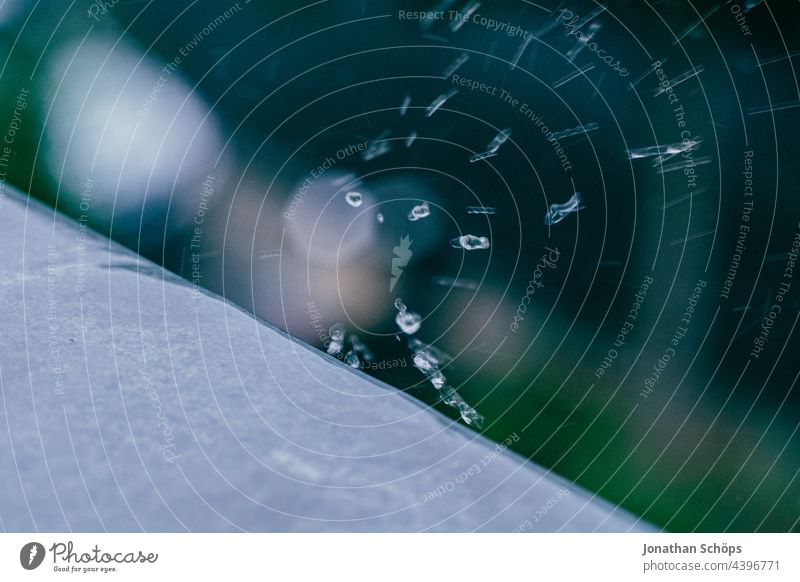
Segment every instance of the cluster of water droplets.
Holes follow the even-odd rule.
[[[414,367],[423,373],[440,395],[442,402],[458,410],[465,423],[478,427],[484,419],[448,383],[442,369],[445,359],[441,352],[413,337],[421,328],[422,318],[420,314],[410,311],[400,297],[393,302],[396,309],[395,323],[408,340],[408,347],[412,351]],[[348,335],[340,323],[331,328],[331,343],[327,351],[343,358],[346,363],[357,368],[361,360],[372,356],[356,335]],[[565,203],[550,205],[544,218],[544,224],[551,227],[583,208],[580,193],[575,192]],[[629,151],[630,159],[653,156],[660,162],[676,154],[695,148],[697,143],[673,144]],[[367,163],[392,151],[391,129],[386,129],[368,142],[361,158]],[[498,131],[484,149],[468,158],[472,163],[496,156],[512,135],[512,128],[505,128]],[[470,251],[490,249],[491,244],[488,237],[471,234],[464,234],[450,240],[450,245],[455,248]],[[418,107],[427,119],[442,109],[448,101],[458,95],[458,89],[451,87],[436,96],[427,106]],[[467,0],[464,6],[450,23],[450,33],[457,33],[482,3],[478,0]],[[585,136],[599,128],[598,123],[586,123],[581,125],[553,133],[554,140]],[[471,290],[479,289],[479,282],[460,278],[434,277],[434,284]],[[586,47],[588,42],[601,28],[601,24],[591,24],[588,37],[580,39],[567,54],[572,61]],[[413,223],[431,216],[430,203],[423,202],[412,207],[406,217]],[[442,72],[442,79],[448,79],[471,59],[467,52],[458,55]],[[493,206],[466,206],[467,215],[493,215],[498,211]],[[406,93],[399,106],[399,117],[406,117],[411,110],[412,96]],[[359,192],[350,191],[346,195],[347,203],[354,207],[360,207],[364,200]],[[413,130],[399,134],[407,149],[418,139],[418,132]],[[529,38],[524,40],[515,54],[511,68],[515,68],[529,44]],[[584,68],[556,82],[555,86],[560,86],[588,70]],[[427,32],[433,25],[432,21],[423,20],[420,27]],[[601,7],[585,19],[587,23],[606,8]],[[377,223],[384,223],[384,215],[376,214]],[[442,4],[454,5],[454,0],[442,0]],[[352,347],[348,350],[346,345],[348,338]],[[556,22],[550,22],[548,28],[553,28]]]
[[[442,403],[456,409],[465,423],[480,429],[485,419],[459,395],[455,388],[447,384],[447,379],[441,369],[451,358],[442,351],[415,338],[409,338],[408,347],[412,352],[412,359],[414,367],[424,374],[427,379],[438,393]],[[339,357],[349,366],[359,369],[362,361],[370,362],[374,360],[374,356],[356,334],[349,334],[342,323],[338,322],[329,328],[330,342],[327,349],[329,354]],[[401,298],[395,299],[395,305],[398,310],[396,321],[402,332],[410,335],[416,333],[422,324],[419,314],[409,312]],[[350,349],[346,348],[349,339]]]
[[[342,359],[348,365],[355,368],[360,368],[362,361],[366,362],[370,362],[374,361],[374,355],[356,334],[347,334],[346,327],[340,322],[336,322],[329,330],[330,342],[327,349],[328,353]],[[349,339],[350,349],[346,348]]]
[[[361,361],[370,362],[374,361],[374,355],[360,339],[357,335],[351,333],[349,337],[351,345],[351,349],[345,354],[343,359],[345,363],[353,367],[357,368],[361,367]]]
[[[327,353],[336,356],[340,354],[344,348],[344,345],[346,330],[343,324],[338,322],[329,328],[330,342],[327,349]]]
[[[413,337],[408,343],[408,347],[413,353],[413,364],[431,383],[438,392],[443,403],[458,410],[463,421],[469,425],[480,428],[484,420],[482,416],[461,397],[453,387],[447,384],[447,379],[440,368],[450,359],[444,353],[432,346],[426,344]]]

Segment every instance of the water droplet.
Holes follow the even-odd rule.
[[[363,202],[363,195],[359,192],[355,191],[351,191],[346,194],[346,199],[347,203],[353,207],[359,207]]]
[[[487,249],[490,247],[490,243],[487,237],[480,237],[469,234],[452,239],[449,244],[455,248],[462,248],[466,250],[474,250]]]
[[[452,356],[432,345],[428,345],[417,338],[408,338],[407,347],[415,353],[424,350],[434,357],[441,363],[446,363],[452,361]]]
[[[420,205],[414,206],[409,213],[408,218],[411,221],[416,221],[430,216],[431,211],[427,202],[424,202]]]
[[[442,373],[437,371],[437,372],[433,373],[429,378],[433,386],[438,390],[442,389],[446,382],[446,377]]]
[[[544,224],[550,226],[556,224],[564,219],[570,214],[575,213],[582,209],[580,192],[575,192],[569,200],[562,204],[554,204],[550,205],[549,209],[544,218]]]
[[[396,323],[403,333],[410,335],[412,335],[420,329],[422,319],[419,314],[408,311],[401,298],[397,298],[395,301],[395,306],[398,310],[395,320]]]
[[[404,98],[403,102],[401,105],[400,112],[400,116],[404,116],[406,113],[412,101],[412,97],[410,95],[406,95]]]
[[[454,388],[446,385],[441,390],[441,398],[443,403],[448,406],[455,407],[462,401],[463,401]]]
[[[416,352],[413,358],[413,365],[422,372],[426,374],[432,373],[438,370],[439,362],[432,354],[425,350]]]
[[[492,207],[478,206],[467,206],[466,210],[468,214],[477,214],[492,215],[496,214],[496,208]]]
[[[470,157],[470,162],[475,162],[495,156],[503,144],[509,139],[512,134],[512,130],[509,127],[500,131],[487,146],[486,151],[474,155]]]
[[[472,163],[478,162],[478,161],[490,158],[497,156],[497,152],[484,152],[475,154],[468,159]]]
[[[353,350],[349,350],[344,357],[344,362],[348,365],[355,368],[360,368],[360,361],[357,355]]]
[[[366,150],[362,154],[362,159],[366,162],[386,154],[392,150],[392,143],[386,139],[391,135],[391,131],[387,129],[383,131],[380,135],[371,140],[368,145]]]
[[[589,123],[554,133],[549,139],[554,140],[560,140],[580,134],[587,134],[600,128],[598,123],[592,122]]]
[[[351,344],[354,352],[364,360],[364,361],[371,362],[375,359],[373,354],[368,348],[360,339],[357,335],[351,333],[350,338]]]
[[[478,412],[464,401],[462,401],[458,407],[461,417],[466,424],[480,428],[482,427],[484,419]]]
[[[457,409],[466,424],[478,427],[482,424],[483,420],[482,416],[465,402],[452,386],[447,385],[447,379],[441,371],[439,366],[444,362],[449,362],[451,358],[445,353],[431,345],[427,345],[415,337],[408,340],[408,347],[414,352],[413,359],[413,366],[421,371],[440,394],[442,402],[446,405]]]
[[[460,396],[454,388],[448,385],[445,385],[440,389],[441,399],[445,405],[458,409],[460,415],[462,419],[466,424],[479,428],[482,426],[484,419],[475,409],[468,405],[464,399]]]
[[[340,354],[344,346],[345,328],[342,323],[337,322],[329,329],[329,333],[331,340],[330,344],[328,345],[327,352],[332,355],[336,355]]]
[[[660,145],[632,149],[628,150],[628,156],[630,160],[654,156],[672,156],[696,149],[701,142],[694,139],[687,139],[686,141]]]
[[[406,311],[402,311],[397,314],[395,320],[398,326],[404,333],[411,335],[417,332],[421,326],[421,316],[418,314]]]
[[[382,213],[378,213],[376,217],[378,223],[384,223],[384,217]]]
[[[332,339],[339,341],[343,341],[345,334],[345,326],[341,323],[337,322],[329,329],[329,333]]]
[[[498,151],[501,146],[512,136],[512,131],[509,127],[500,131],[493,139],[487,147],[487,151],[492,152]]]
[[[467,4],[455,17],[450,24],[450,28],[452,32],[458,31],[462,26],[468,22],[473,14],[481,5],[481,0],[470,0]]]
[[[454,88],[444,94],[440,95],[433,100],[426,110],[426,117],[430,117],[450,99],[458,93],[458,90]]]

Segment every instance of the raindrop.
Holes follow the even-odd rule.
[[[386,140],[391,134],[390,130],[384,130],[380,135],[370,141],[369,144],[362,154],[362,159],[366,162],[386,154],[392,150],[392,143]]]
[[[410,95],[406,95],[400,109],[400,116],[404,116],[406,113],[411,103],[412,99]]]
[[[630,160],[656,156],[672,156],[696,149],[701,142],[700,140],[692,139],[688,139],[682,142],[638,148],[628,150],[628,156]]]
[[[430,117],[450,99],[458,93],[458,90],[454,88],[450,90],[450,91],[435,98],[430,105],[426,108],[426,117]]]
[[[457,14],[450,24],[450,28],[452,32],[458,31],[470,18],[473,14],[481,5],[481,1],[477,0],[470,0],[466,6]]]

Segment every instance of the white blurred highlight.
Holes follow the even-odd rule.
[[[44,77],[48,87],[57,88],[46,127],[46,164],[60,181],[60,194],[75,203],[90,178],[93,182],[91,206],[93,218],[102,224],[109,225],[113,216],[129,220],[137,225],[146,199],[148,213],[164,214],[174,187],[173,209],[180,216],[191,218],[196,210],[199,188],[208,175],[220,175],[221,171],[212,167],[222,142],[214,117],[205,118],[208,108],[181,78],[179,66],[168,68],[148,57],[142,58],[137,47],[123,41],[114,48],[112,38],[88,40],[81,46],[73,42],[62,47],[49,62]]]

